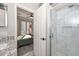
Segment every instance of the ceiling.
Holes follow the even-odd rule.
[[[20,3],[18,4],[24,7],[26,7],[32,10],[32,11],[36,11],[43,3]]]
[[[21,17],[27,19],[32,19],[30,18],[32,14],[33,17],[33,14],[32,13],[25,10],[18,7],[17,10],[17,16],[21,18]]]
[[[18,7],[17,10],[17,14],[18,18],[27,19],[33,19],[29,17],[33,16],[33,13],[27,11]],[[30,8],[32,10],[36,10],[44,3],[20,3],[21,6],[22,4],[22,6]]]

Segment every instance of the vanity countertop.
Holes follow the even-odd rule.
[[[9,56],[7,55],[12,56],[10,55],[16,56],[17,54],[17,42],[14,38],[14,36],[0,36],[0,56]]]

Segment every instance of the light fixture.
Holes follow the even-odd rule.
[[[30,16],[31,20],[33,18],[33,14],[31,14]]]

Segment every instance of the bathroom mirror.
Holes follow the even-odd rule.
[[[7,8],[6,4],[0,3],[0,26],[7,26]]]

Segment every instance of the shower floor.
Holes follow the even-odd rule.
[[[31,45],[24,46],[17,49],[17,52],[18,56],[33,56],[33,44],[29,44]]]

